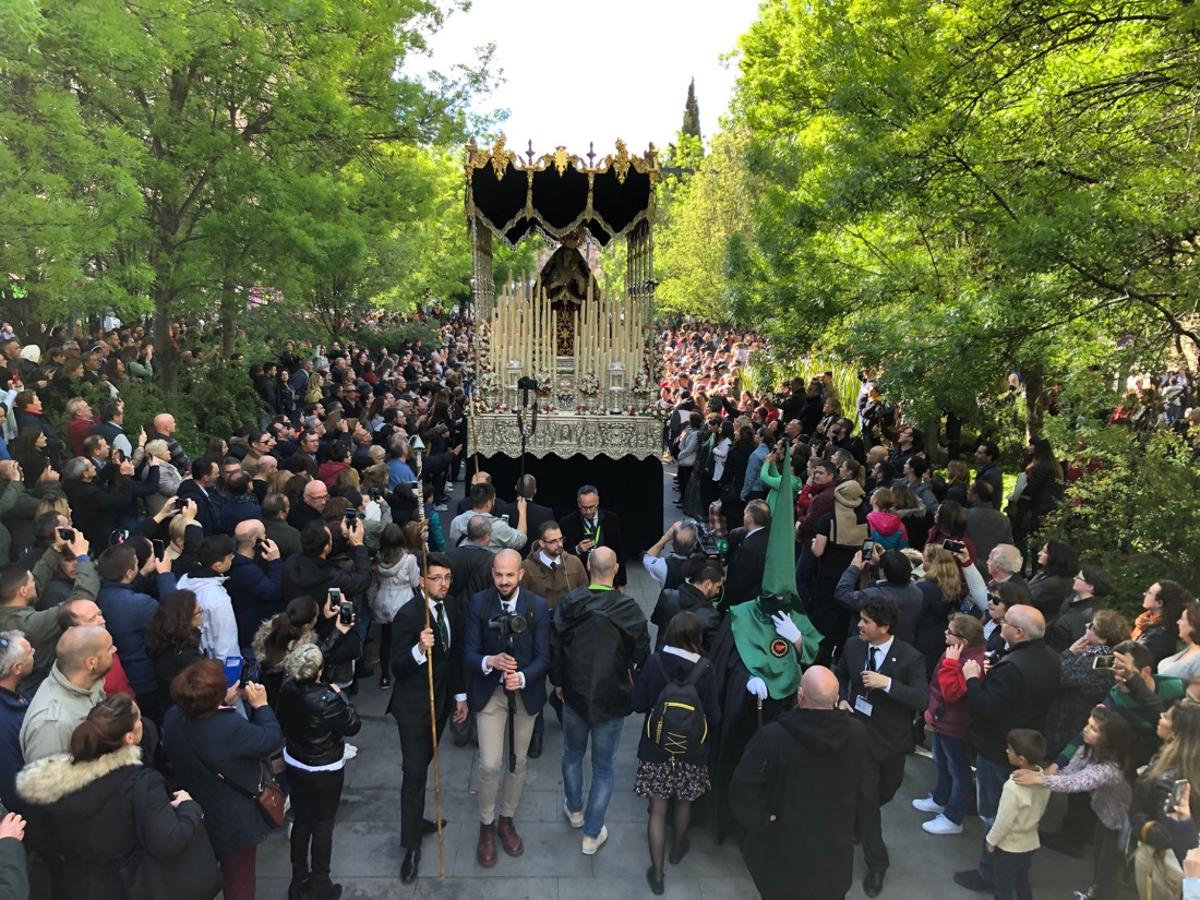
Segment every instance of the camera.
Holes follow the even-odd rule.
[[[488,620],[488,628],[497,632],[505,642],[507,648],[511,650],[516,638],[528,631],[528,622],[526,618],[518,613],[502,613]]]
[[[723,556],[720,546],[706,525],[697,520],[689,519],[686,523],[695,527],[697,535],[697,550],[711,560],[720,561]]]

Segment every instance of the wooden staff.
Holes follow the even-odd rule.
[[[476,379],[471,396],[467,398],[468,403],[470,436],[475,466],[475,474],[479,473],[480,467],[477,434],[475,401],[477,396],[482,397],[482,388],[480,383],[481,375],[478,348],[476,343],[472,340],[472,350],[474,358],[474,367],[476,375]],[[419,499],[419,507],[423,507],[423,490]],[[494,343],[496,329],[492,328],[491,337]],[[468,495],[470,485],[468,481],[466,491]]]
[[[445,879],[445,853],[440,776],[440,766],[439,745],[436,721],[437,716],[434,683],[433,660],[433,647],[427,654],[427,667],[434,781],[435,803],[435,820],[437,828],[439,864],[439,878]],[[414,449],[417,479],[417,495],[419,519],[424,525],[425,519],[422,476],[423,464],[422,452],[424,448],[418,437]],[[430,630],[432,626],[425,585],[428,577],[428,537],[422,543],[421,573],[422,577],[422,594],[424,601],[425,629]]]

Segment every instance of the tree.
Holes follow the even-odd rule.
[[[1062,2],[1022,5],[990,0],[931,6],[917,1],[845,0],[807,6],[772,0],[742,40],[742,74],[734,109],[751,136],[748,157],[755,229],[740,257],[734,307],[749,321],[770,328],[787,353],[820,344],[882,370],[888,393],[923,412],[974,415],[980,393],[998,390],[1008,372],[1018,370],[1026,380],[1029,427],[1039,429],[1047,384],[1090,362],[1110,368],[1153,362],[1177,342],[1197,345],[1197,332],[1187,324],[1200,302],[1194,259],[1198,198],[1193,188],[1200,162],[1192,135],[1191,99],[1200,80],[1196,11],[1189,5],[1149,2],[1121,8]]]
[[[338,176],[362,177],[379,143],[436,144],[458,139],[466,122],[465,101],[483,80],[489,55],[485,48],[483,67],[421,82],[403,75],[406,56],[424,47],[424,33],[440,24],[444,12],[431,0],[388,0],[367,4],[311,0],[298,7],[289,0],[233,0],[219,5],[202,0],[153,0],[133,6],[90,0],[41,0],[30,55],[41,81],[63,86],[90,145],[121,147],[121,164],[141,194],[136,223],[117,234],[94,263],[95,271],[144,274],[166,389],[174,389],[177,361],[171,342],[171,323],[190,312],[233,307],[233,293],[255,273],[270,283],[289,279],[293,261],[265,252],[274,243],[255,230],[271,224],[294,236],[297,224],[280,222],[274,202],[291,210],[300,205],[283,197],[288,188],[317,188],[314,202],[336,204]],[[325,232],[324,263],[351,265],[362,256],[354,233],[337,238]],[[50,159],[47,168],[57,173],[60,162]]]
[[[682,124],[680,130],[681,134],[689,135],[702,140],[699,108],[695,93],[694,77],[689,84]]]

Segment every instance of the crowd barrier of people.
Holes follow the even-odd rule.
[[[797,380],[767,394],[742,391],[740,374],[762,339],[688,325],[662,332],[664,448],[676,466],[681,519],[638,559],[629,557],[618,519],[592,484],[580,483],[573,510],[540,505],[535,474],[523,475],[506,504],[488,474],[469,465],[469,322],[447,320],[437,346],[296,348],[246,368],[266,412],[229,435],[213,435],[195,460],[180,446],[171,409],[126,424],[120,390],[124,378],[156,378],[151,346],[137,327],[81,339],[56,330],[46,348],[1,340],[7,418],[0,471],[0,713],[0,890],[14,897],[254,898],[257,848],[275,828],[290,826],[291,898],[335,898],[333,838],[347,765],[354,765],[360,691],[386,690],[401,749],[401,882],[420,877],[422,847],[441,826],[424,809],[434,739],[479,747],[477,864],[486,870],[524,852],[519,813],[527,769],[541,758],[548,714],[561,723],[564,836],[577,828],[580,853],[601,853],[624,720],[642,715],[634,791],[647,800],[647,889],[662,895],[671,867],[685,866],[694,827],[737,841],[763,897],[840,898],[851,888],[856,841],[862,848],[867,896],[882,893],[890,860],[879,812],[900,789],[917,742],[933,750],[931,790],[912,804],[929,841],[953,840],[973,814],[987,826],[976,868],[950,875],[967,891],[1031,897],[1043,851],[1093,857],[1092,880],[1079,893],[1104,900],[1129,876],[1144,899],[1190,895],[1197,835],[1189,803],[1200,776],[1200,607],[1183,586],[1164,579],[1149,586],[1134,622],[1113,610],[1110,575],[1044,527],[1045,515],[1063,500],[1064,470],[1046,440],[1032,440],[1007,499],[999,450],[986,439],[946,463],[868,381],[854,400],[838,398],[830,377]],[[763,586],[773,532],[795,519],[783,541],[799,597],[789,611]],[[111,399],[96,411],[69,388],[80,381],[111,386]],[[627,573],[641,563],[658,596],[632,597]],[[1038,833],[1054,793],[1066,795],[1058,831]],[[61,433],[45,410],[54,393],[68,415]],[[816,625],[820,640],[810,656],[797,617]],[[801,658],[803,677],[783,691],[780,673]],[[466,494],[453,511],[449,492],[462,477]],[[769,640],[747,643],[748,622]]]

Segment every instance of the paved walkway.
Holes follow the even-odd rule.
[[[530,763],[516,823],[525,843],[525,855],[514,860],[501,853],[493,870],[480,869],[473,858],[478,833],[476,748],[456,748],[448,738],[441,744],[443,805],[446,828],[446,879],[437,879],[437,839],[426,838],[420,879],[413,886],[400,884],[399,816],[401,769],[399,743],[394,721],[384,713],[388,695],[373,676],[363,682],[357,701],[365,725],[356,739],[360,755],[350,763],[335,838],[332,873],[350,900],[399,900],[403,898],[502,898],[506,900],[625,900],[651,896],[643,876],[649,861],[645,835],[646,803],[632,793],[640,715],[626,721],[616,765],[616,788],[606,819],[610,840],[591,859],[580,854],[579,832],[569,828],[562,815],[561,731],[552,714],[548,717],[543,757]],[[953,871],[973,866],[980,843],[981,824],[972,818],[962,836],[931,837],[919,828],[925,817],[911,808],[910,801],[928,791],[934,774],[928,757],[916,755],[909,757],[905,782],[896,798],[883,810],[883,825],[892,860],[882,897],[963,900],[973,896],[950,881]],[[695,900],[750,900],[758,896],[735,846],[715,846],[704,828],[692,833],[692,851],[680,867],[667,866],[666,897]],[[1036,896],[1066,898],[1089,884],[1090,864],[1043,850],[1033,861]],[[259,900],[285,898],[290,872],[286,831],[280,830],[259,847]],[[649,614],[657,594],[641,565],[631,568],[629,591]],[[856,882],[848,897],[861,898],[862,860],[856,857]],[[796,900],[803,900],[804,872],[796,872]],[[667,493],[666,506],[671,521],[673,494]],[[432,785],[426,810],[432,818]]]

